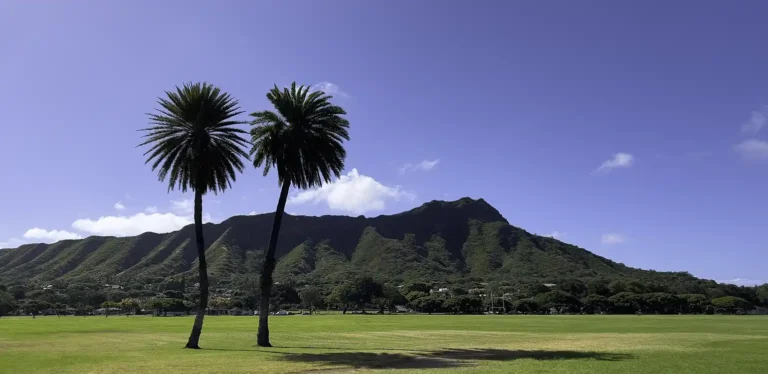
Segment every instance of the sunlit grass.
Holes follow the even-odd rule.
[[[765,373],[768,367],[768,318],[743,316],[420,316],[327,315],[323,316],[284,316],[271,318],[272,349],[254,347],[258,319],[253,317],[207,317],[201,342],[203,350],[182,350],[192,323],[192,317],[87,317],[0,318],[0,373],[148,373],[153,372],[256,373],[337,372],[379,370],[402,373],[428,370],[452,372],[502,373],[519,372],[599,373],[636,372],[669,373]]]

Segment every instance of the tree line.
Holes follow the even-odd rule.
[[[745,313],[756,307],[768,307],[768,284],[754,287],[734,287],[736,296],[724,295],[720,292],[675,294],[660,291],[660,284],[645,285],[640,282],[593,280],[586,282],[575,280],[565,281],[558,284],[493,282],[469,283],[464,286],[414,281],[397,284],[380,282],[369,276],[356,276],[339,285],[301,285],[279,282],[274,284],[267,309],[271,311],[305,309],[311,314],[317,309],[382,313],[394,313],[398,312],[427,313],[477,314],[490,312],[501,314],[548,314],[557,313],[580,314],[679,314]],[[87,315],[99,308],[115,308],[125,315],[147,313],[164,316],[169,312],[189,313],[199,306],[199,294],[194,287],[187,287],[184,279],[167,279],[155,284],[129,284],[120,289],[104,288],[101,282],[65,284],[58,282],[49,289],[30,288],[22,285],[6,286],[0,284],[0,315],[15,314],[34,315],[40,313]],[[214,295],[207,304],[207,314],[217,314],[222,310],[233,308],[249,311],[259,310],[261,299],[256,281],[249,275],[223,288],[214,287]]]

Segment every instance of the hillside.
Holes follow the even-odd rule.
[[[276,279],[325,284],[339,283],[357,273],[370,274],[383,281],[425,280],[439,282],[534,279],[538,280],[606,278],[611,279],[641,279],[661,282],[671,279],[696,281],[688,273],[665,273],[633,269],[555,239],[534,235],[509,224],[496,209],[482,199],[463,198],[453,202],[433,201],[406,212],[369,218],[341,216],[285,216],[277,252]],[[80,240],[66,240],[51,244],[31,244],[0,251],[0,282],[46,282],[54,280],[73,281],[94,279],[157,281],[183,273],[192,276],[196,274],[196,255],[193,225],[167,234],[144,233],[133,238],[91,237]],[[271,228],[273,213],[252,216],[234,216],[218,224],[206,224],[204,228],[210,272],[213,279],[225,283],[235,275],[258,273]]]

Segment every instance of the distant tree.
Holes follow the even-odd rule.
[[[633,293],[627,292],[621,292],[608,298],[612,308],[611,312],[621,314],[631,314],[642,310],[642,306],[641,301],[637,295]]]
[[[524,313],[526,314],[533,313],[537,312],[540,308],[539,304],[532,298],[528,298],[526,299],[521,299],[514,302],[513,305],[514,310],[520,313]]]
[[[686,294],[678,296],[682,302],[684,312],[689,313],[704,313],[707,307],[711,305],[710,301],[705,295],[697,294]]]
[[[8,292],[13,296],[15,300],[21,300],[26,298],[26,293],[28,290],[27,286],[22,285],[15,285],[8,288]]]
[[[188,315],[190,310],[195,307],[196,303],[186,300],[182,300],[183,309],[187,314]]]
[[[460,311],[458,297],[448,297],[450,298],[445,299],[442,306],[442,309],[446,311],[454,314],[458,314]]]
[[[458,308],[458,312],[464,314],[472,314],[481,313],[483,308],[482,299],[475,295],[464,295],[456,297],[456,305]]]
[[[519,285],[518,290],[515,295],[517,297],[521,299],[530,298],[540,294],[545,293],[551,291],[549,287],[545,286],[539,282],[535,282],[531,283],[526,283]]]
[[[413,291],[405,295],[405,297],[409,303],[410,303],[417,299],[429,296],[429,294],[424,292],[418,291]]]
[[[182,299],[184,298],[184,294],[180,291],[176,290],[166,290],[162,292],[163,297],[166,298],[173,298]]]
[[[299,295],[295,288],[288,284],[284,283],[275,284],[273,290],[271,299],[272,305],[273,310],[279,310],[283,305],[294,304],[299,304],[301,300]]]
[[[611,295],[611,291],[608,285],[608,281],[604,279],[594,279],[587,282],[587,295],[598,295],[607,297]]]
[[[198,310],[186,348],[199,349],[199,340],[209,296],[209,284],[203,234],[202,197],[209,192],[217,193],[226,190],[236,178],[236,172],[242,172],[244,164],[240,159],[249,157],[242,149],[249,143],[240,135],[246,132],[233,126],[241,122],[232,119],[240,113],[237,100],[208,83],[189,83],[175,90],[166,92],[167,98],[160,98],[158,102],[162,109],[149,115],[151,127],[143,129],[146,133],[140,146],[149,145],[147,163],[152,162],[152,170],[158,169],[158,179],[164,182],[168,176],[168,189],[180,188],[181,192],[194,191],[194,216],[196,243],[198,256],[199,288],[200,294]]]
[[[101,304],[101,308],[104,308],[105,318],[108,317],[110,313],[110,309],[115,308],[120,308],[120,304],[118,302],[110,301],[106,301]]]
[[[364,309],[365,305],[371,303],[374,298],[383,296],[383,289],[382,285],[369,276],[363,276],[355,279],[352,284],[353,291],[349,301],[355,304],[360,309]]]
[[[126,316],[130,315],[131,313],[138,314],[138,310],[140,309],[141,305],[138,299],[131,298],[126,298],[119,302],[119,307],[126,312]]]
[[[678,313],[682,305],[682,300],[675,295],[659,292],[648,293],[637,296],[642,300],[641,302],[646,312],[661,314],[668,312],[673,312]]]
[[[450,289],[450,292],[452,296],[459,296],[466,295],[468,294],[468,290],[464,288],[460,287],[454,287]]]
[[[50,309],[50,304],[47,302],[34,299],[28,299],[20,306],[24,313],[31,314],[35,318],[37,314],[46,309]]]
[[[582,307],[582,312],[590,314],[596,314],[610,311],[610,304],[609,299],[605,297],[597,294],[591,294],[581,299]]]
[[[212,297],[209,303],[209,306],[215,309],[217,315],[220,315],[220,309],[228,309],[232,307],[232,299],[227,297],[223,297],[219,296],[219,297]]]
[[[580,310],[581,304],[579,300],[569,293],[558,290],[554,290],[549,292],[537,295],[534,299],[541,308],[548,310],[555,309],[559,312],[575,312]]]
[[[627,286],[625,282],[621,280],[618,280],[611,282],[608,286],[611,295],[615,295],[620,293],[627,292]]]
[[[314,308],[322,301],[322,297],[319,289],[313,286],[307,286],[300,292],[300,296],[301,300],[304,305],[309,311],[310,315],[312,314]]]
[[[726,291],[725,290],[721,288],[712,287],[710,288],[705,289],[705,293],[708,298],[713,299],[719,298],[721,297],[728,296]]]
[[[570,294],[577,298],[580,298],[586,296],[588,292],[588,286],[579,280],[567,280],[562,282],[557,285],[557,288],[562,291]]]
[[[401,293],[399,288],[389,285],[383,285],[382,288],[383,297],[388,301],[388,306],[390,309],[397,305],[403,305],[407,304],[407,300],[405,296]]]
[[[164,308],[165,306],[162,298],[149,298],[145,303],[145,307],[149,309],[153,310],[153,316],[159,316]]]
[[[729,313],[733,313],[740,309],[743,310],[750,310],[754,308],[752,304],[743,298],[731,296],[726,296],[710,300],[711,303],[715,308],[724,310]]]
[[[380,314],[384,314],[385,310],[392,310],[393,306],[389,300],[385,297],[377,297],[372,300],[373,305],[378,309],[378,313]]]
[[[310,92],[310,86],[296,86],[295,82],[289,88],[281,90],[276,86],[267,94],[267,98],[277,111],[261,111],[250,114],[253,118],[251,131],[253,163],[256,168],[264,167],[264,175],[267,175],[271,168],[276,169],[281,190],[276,210],[271,234],[261,274],[261,305],[257,342],[259,346],[270,347],[268,324],[268,305],[271,295],[274,269],[276,264],[275,253],[285,206],[291,185],[300,189],[312,188],[330,182],[332,177],[340,177],[346,155],[342,142],[349,139],[349,122],[343,117],[347,113],[340,107],[329,102],[332,97],[321,91]]]
[[[423,313],[431,314],[435,312],[439,312],[443,305],[445,301],[444,299],[438,296],[426,296],[415,300],[411,302],[412,307],[418,310]]]
[[[232,283],[233,295],[241,301],[245,308],[249,308],[256,309],[259,304],[260,295],[259,290],[259,277],[249,274],[241,276],[236,276]]]
[[[4,291],[0,291],[0,317],[7,315],[18,308],[18,304],[11,294],[3,290]]]
[[[407,282],[403,285],[404,293],[406,295],[412,292],[420,292],[424,293],[429,294],[431,290],[431,286],[421,282]]]
[[[646,285],[639,281],[635,280],[632,280],[628,282],[626,287],[626,291],[629,292],[637,294],[641,294],[650,291],[646,286]]]
[[[758,302],[759,303],[764,306],[768,306],[768,283],[758,286],[755,290],[756,298]]]

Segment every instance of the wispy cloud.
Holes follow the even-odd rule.
[[[632,154],[621,152],[614,154],[612,158],[603,162],[592,174],[603,174],[608,173],[615,169],[620,168],[628,168],[634,164],[634,157]]]
[[[181,200],[171,200],[172,209],[178,213],[188,215],[193,213],[194,207],[194,202],[190,199],[185,199]]]
[[[559,240],[564,237],[565,234],[558,231],[554,231],[551,233],[543,236]]]
[[[724,280],[717,280],[718,283],[732,284],[742,286],[752,286],[757,285],[768,284],[768,280],[758,280],[743,278],[734,278],[736,279]]]
[[[339,86],[330,82],[325,81],[318,83],[311,86],[311,91],[321,91],[327,94],[327,95],[336,96],[344,98],[351,97],[348,93],[341,90]]]
[[[156,206],[146,207],[144,211],[133,215],[123,215],[119,213],[115,215],[102,216],[98,218],[83,218],[75,220],[71,226],[76,232],[61,230],[47,230],[37,227],[28,230],[20,237],[15,237],[0,243],[0,248],[16,247],[29,243],[49,243],[67,239],[82,239],[86,234],[104,236],[134,236],[145,232],[166,233],[178,230],[194,222],[192,214],[194,205],[192,201],[188,199],[172,201],[170,211],[162,213]],[[202,218],[204,223],[217,222],[207,212]],[[118,208],[119,203],[114,206],[117,210],[122,211],[126,207]]]
[[[124,205],[120,202],[118,202],[114,204],[114,208],[117,210],[121,211],[126,209],[125,205]]]
[[[51,243],[68,239],[80,239],[83,237],[76,233],[70,232],[63,230],[47,230],[36,227],[26,231],[22,236],[22,239],[16,238],[12,238],[4,242],[0,242],[0,249],[7,248],[15,248],[28,243]]]
[[[338,210],[356,214],[361,214],[371,211],[385,210],[387,202],[404,199],[413,200],[416,196],[405,191],[399,186],[387,186],[377,181],[371,177],[360,174],[357,169],[353,169],[349,173],[334,181],[316,189],[303,191],[289,198],[288,203],[295,205],[310,203],[314,204],[321,203],[326,203],[331,210]]]
[[[606,233],[601,236],[601,243],[604,245],[614,245],[621,244],[625,242],[625,238],[622,234],[612,233]]]
[[[434,160],[424,160],[416,164],[410,163],[406,163],[399,169],[401,174],[405,173],[409,171],[427,171],[431,170],[437,166],[440,161],[438,158]]]
[[[62,230],[46,230],[39,228],[33,228],[28,230],[27,230],[23,236],[26,239],[35,240],[43,242],[55,242],[60,240],[71,239],[79,239],[83,237],[78,234]]]
[[[734,150],[745,160],[752,161],[764,161],[768,160],[768,142],[762,140],[754,139],[748,139],[734,146]]]
[[[747,122],[743,123],[741,127],[741,132],[746,133],[754,134],[760,131],[768,122],[768,106],[764,106],[761,110],[752,112],[750,118]]]

